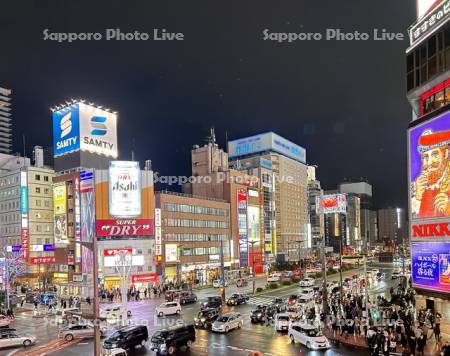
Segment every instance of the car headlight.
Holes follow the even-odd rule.
[[[201,321],[204,322],[207,320],[205,318],[201,318]]]
[[[263,315],[260,313],[258,313],[257,316],[260,317]]]
[[[111,344],[112,349],[113,348],[117,348],[118,345],[116,343],[112,343],[114,344]]]

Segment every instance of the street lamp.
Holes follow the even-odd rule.
[[[128,316],[128,310],[127,303],[128,305],[127,292],[127,288],[126,283],[130,274],[132,265],[132,256],[127,250],[123,250],[118,252],[115,256],[115,264],[116,270],[119,275],[121,279],[121,289],[122,309],[123,307],[122,316],[122,320],[123,326]]]

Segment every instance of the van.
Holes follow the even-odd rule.
[[[129,326],[123,327],[114,332],[111,336],[104,340],[103,347],[105,349],[121,348],[127,350],[139,345],[144,346],[148,340],[148,331],[147,326],[137,325],[135,326]]]
[[[151,338],[150,349],[158,354],[167,354],[171,355],[175,353],[183,347],[190,348],[195,341],[196,340],[195,329],[194,325],[184,325],[180,326],[177,326],[170,328],[156,331]]]

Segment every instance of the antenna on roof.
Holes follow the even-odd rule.
[[[215,145],[216,145],[216,140],[215,131],[214,127],[211,127],[210,130],[210,134],[207,138],[207,142],[212,144]]]

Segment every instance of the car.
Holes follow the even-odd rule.
[[[237,287],[244,287],[248,285],[248,281],[246,279],[240,278],[241,279],[237,279],[236,284]]]
[[[299,296],[302,297],[306,297],[304,296],[310,297],[314,297],[314,289],[312,288],[302,288],[302,290],[300,292]]]
[[[326,349],[330,348],[330,344],[327,338],[323,335],[319,329],[312,325],[301,323],[303,324],[291,323],[288,330],[288,334],[290,338],[292,343],[298,342],[304,345],[309,349],[316,350],[322,349]]]
[[[172,290],[167,290],[165,293],[165,300],[170,302],[175,300],[179,299],[179,297],[182,292],[181,290],[174,290],[170,289]]]
[[[276,310],[277,313],[282,313],[280,312],[286,311],[286,302],[281,298],[276,298],[271,302],[271,306],[273,306]]]
[[[11,323],[11,319],[6,316],[2,314],[0,314],[0,327],[6,327]]]
[[[179,302],[167,302],[158,306],[155,310],[156,315],[159,317],[170,315],[181,314],[181,307]]]
[[[288,313],[279,313],[281,314],[276,314],[275,319],[275,327],[276,331],[287,331],[289,327],[290,322],[290,318]]]
[[[376,274],[376,279],[379,281],[385,279],[385,273],[379,272]]]
[[[100,319],[105,319],[109,322],[113,323],[119,319],[123,317],[123,312],[122,308],[119,304],[118,306],[114,306],[103,308],[100,309]],[[127,315],[131,317],[131,310],[128,310]],[[79,312],[79,309],[75,310]]]
[[[401,275],[401,272],[397,271],[393,271],[395,272],[392,272],[392,277],[391,275],[392,280],[398,279]]]
[[[178,297],[178,300],[180,304],[194,303],[197,302],[197,295],[191,292],[181,292]]]
[[[232,329],[241,328],[243,324],[243,319],[240,313],[227,313],[218,318],[217,319],[212,325],[211,331],[216,332],[224,332],[226,333]]]
[[[108,349],[104,349],[102,348],[101,352],[101,356],[127,356],[127,351],[121,348]]]
[[[196,327],[208,329],[212,326],[213,322],[220,316],[219,314],[219,310],[217,309],[211,308],[213,309],[205,309],[199,312],[195,318],[194,319],[194,326]]]
[[[302,307],[298,305],[292,305],[287,307],[286,313],[289,317],[291,319],[296,319],[301,316],[302,311]]]
[[[77,325],[73,325],[66,327],[62,329],[58,332],[58,337],[67,340],[65,341],[70,341],[77,338],[91,338],[95,337],[95,331],[93,326],[85,324],[79,324]],[[106,333],[106,328],[102,327],[100,329],[100,336],[103,337]]]
[[[212,308],[219,309],[221,308],[223,303],[222,298],[221,296],[209,296],[206,301],[204,301],[201,305],[201,310],[206,309]]]
[[[262,322],[265,320],[266,312],[267,307],[263,305],[259,305],[255,308],[257,309],[252,310],[250,314],[250,318],[252,323],[257,323]]]
[[[295,305],[297,303],[298,295],[294,294],[289,296],[287,304],[290,305]]]
[[[29,346],[35,343],[36,341],[36,336],[20,336],[17,334],[13,332],[9,333],[1,333],[0,336],[0,348],[5,348],[15,346]]]
[[[133,326],[127,326],[120,328],[114,332],[111,336],[105,339],[103,343],[103,348],[108,349],[121,348],[126,350],[131,349],[138,345],[145,346],[149,338],[148,335],[148,330],[146,326],[142,325],[135,325]]]
[[[297,305],[301,307],[305,311],[310,308],[313,308],[314,306],[315,301],[314,300],[314,296],[299,296],[298,300],[297,301]]]
[[[238,293],[233,293],[228,299],[226,303],[227,305],[231,306],[243,304],[247,303],[247,302],[249,299],[250,298],[246,295]]]
[[[217,279],[213,281],[213,287],[216,288],[223,287],[224,285],[224,287],[228,286],[228,282],[226,280],[224,281],[221,279]]]
[[[182,325],[180,326],[176,326],[166,329],[156,331],[151,338],[150,343],[150,348],[151,350],[161,354],[167,354],[171,355],[175,353],[183,347],[190,348],[195,341],[196,337],[194,325]]]
[[[310,287],[314,286],[315,282],[316,281],[312,278],[305,278],[299,282],[299,286],[302,287]]]
[[[274,274],[270,275],[267,279],[267,282],[270,283],[279,282],[281,279],[281,275],[279,274]]]
[[[286,271],[283,273],[283,277],[288,278],[290,278],[294,276],[294,272],[292,271]]]

